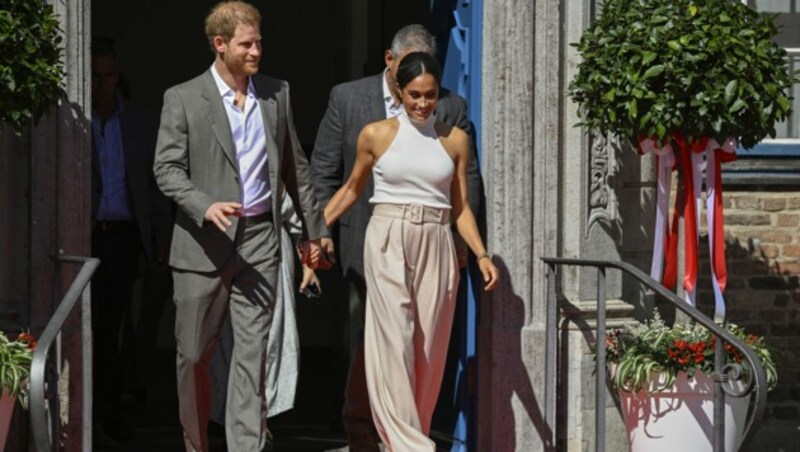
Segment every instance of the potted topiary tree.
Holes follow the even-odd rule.
[[[51,6],[40,0],[5,0],[0,8],[0,123],[8,123],[14,132],[19,134],[37,120],[49,108],[63,95],[62,82],[64,75],[63,64],[61,60],[61,46],[62,38],[58,29],[59,22]]]
[[[652,139],[661,145],[673,140],[678,132],[692,144],[704,137],[716,139],[720,144],[732,136],[748,149],[766,137],[775,135],[774,124],[787,118],[790,113],[790,102],[786,93],[796,79],[789,73],[785,50],[773,42],[776,29],[771,17],[761,15],[741,3],[728,0],[605,0],[601,13],[575,46],[582,58],[576,75],[569,87],[569,94],[578,104],[583,126],[592,132],[614,135],[636,145],[644,138]]]
[[[726,283],[722,215],[720,163],[735,157],[736,147],[750,148],[767,136],[775,137],[775,122],[783,121],[791,114],[788,90],[800,79],[789,71],[785,50],[772,41],[777,31],[772,17],[760,15],[740,2],[729,0],[605,0],[599,15],[575,46],[581,59],[577,73],[568,88],[569,96],[579,105],[580,125],[593,135],[612,136],[643,152],[657,155],[658,176],[657,213],[651,277],[673,288],[677,280],[677,222],[670,228],[667,216],[673,168],[677,170],[679,183],[675,209],[685,223],[685,272],[682,279],[687,301],[693,304],[697,277],[698,216],[702,198],[701,190],[705,176],[707,221],[713,285],[716,299],[715,318],[724,321],[725,309],[722,296]],[[617,374],[614,380],[621,391],[632,388],[624,375]],[[647,386],[644,394],[654,389]]]
[[[659,156],[658,173],[659,187],[652,276],[673,288],[677,275],[677,242],[675,234],[669,234],[666,220],[672,169],[676,165],[682,185],[677,204],[686,224],[686,271],[684,278],[688,301],[693,302],[697,262],[697,208],[701,194],[703,160],[707,160],[706,182],[709,234],[718,316],[725,316],[721,298],[726,278],[721,208],[720,162],[734,157],[737,143],[748,149],[769,135],[775,137],[775,122],[784,120],[791,114],[788,90],[798,78],[789,72],[785,50],[772,41],[776,28],[771,17],[762,16],[739,2],[727,0],[606,0],[600,15],[585,32],[576,47],[582,59],[577,74],[569,85],[569,94],[579,106],[580,123],[589,133],[614,136],[646,153],[651,152]],[[666,268],[661,267],[665,249],[667,253]]]

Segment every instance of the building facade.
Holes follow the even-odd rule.
[[[563,315],[559,322],[559,387],[557,397],[558,425],[545,423],[544,334],[545,268],[540,259],[547,256],[628,261],[643,269],[649,268],[655,196],[654,161],[612,141],[587,136],[576,124],[576,107],[564,94],[579,61],[572,47],[597,12],[601,2],[594,0],[474,0],[457,3],[470,6],[469,14],[460,15],[456,31],[470,47],[454,64],[465,66],[451,81],[463,84],[477,124],[484,184],[488,247],[503,275],[502,287],[473,305],[472,342],[466,356],[474,358],[475,373],[470,376],[476,405],[463,411],[468,419],[453,435],[476,451],[594,450],[593,357],[596,279],[593,270],[568,270],[560,282]],[[21,138],[1,134],[1,211],[20,214],[2,216],[0,288],[3,328],[9,330],[25,324],[40,332],[70,279],[70,270],[60,271],[50,257],[57,254],[89,255],[89,222],[89,43],[92,8],[91,1],[52,2],[61,16],[65,39],[67,99],[30,134]],[[796,114],[773,149],[743,160],[725,176],[726,239],[730,279],[728,301],[729,319],[765,334],[778,355],[780,379],[778,388],[770,395],[768,413],[756,444],[769,445],[766,450],[791,450],[800,438],[800,233],[800,173],[785,170],[799,167],[800,115]],[[650,295],[620,275],[608,274],[609,326],[649,315],[655,303]],[[66,451],[79,448],[79,375],[72,371],[65,386],[71,400],[68,411],[61,413],[67,439]],[[787,32],[783,45],[795,50],[800,3],[796,0],[777,2],[750,0],[751,6],[770,12],[786,5]],[[347,41],[359,49],[341,73],[350,77],[358,73],[378,46],[363,43],[368,36],[353,31]],[[607,450],[624,450],[626,441],[617,409],[609,397]],[[66,345],[64,360],[77,363],[79,346]],[[350,20],[358,21],[365,2],[348,6]],[[74,322],[66,333],[73,339],[79,327]],[[758,179],[751,178],[753,169],[763,170]],[[460,14],[458,5],[448,3],[449,10]],[[556,444],[546,440],[557,430]]]

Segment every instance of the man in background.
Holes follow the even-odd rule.
[[[140,259],[144,256],[142,312],[155,312],[155,320],[148,316],[148,322],[157,323],[164,302],[170,290],[170,278],[167,263],[173,217],[172,205],[156,186],[152,170],[158,119],[154,115],[128,101],[122,92],[120,71],[113,41],[106,38],[94,38],[92,43],[92,255],[102,261],[92,280],[93,337],[95,369],[102,369],[103,378],[94,378],[94,411],[100,436],[106,435],[117,440],[132,437],[132,430],[121,417],[120,404],[127,376],[123,369],[133,368],[121,359],[121,337],[125,316],[130,316],[134,285],[140,274]]]

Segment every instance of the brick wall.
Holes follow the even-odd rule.
[[[724,194],[726,245],[729,278],[725,295],[729,321],[746,327],[751,332],[764,335],[775,354],[779,372],[779,386],[769,394],[767,414],[770,418],[785,420],[800,420],[800,192],[797,187],[784,191],[755,189],[748,191],[726,187]],[[707,253],[703,253],[703,261],[698,301],[705,312],[713,305],[707,260]]]

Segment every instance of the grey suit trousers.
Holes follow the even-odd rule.
[[[235,237],[235,252],[217,272],[174,271],[176,314],[177,367],[180,417],[184,432],[186,450],[208,451],[206,430],[210,414],[210,383],[209,364],[218,341],[227,309],[230,313],[234,338],[226,408],[226,433],[229,451],[258,452],[265,448],[267,439],[266,419],[267,411],[264,394],[264,372],[268,337],[274,311],[279,267],[279,242],[271,214],[257,221],[245,218],[239,220]]]

